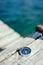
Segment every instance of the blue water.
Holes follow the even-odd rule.
[[[12,28],[17,31],[17,32],[23,36],[26,36],[34,32],[35,30],[35,26],[39,24],[43,24],[43,0],[0,0],[0,19],[2,20]]]

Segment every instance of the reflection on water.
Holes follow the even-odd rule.
[[[25,36],[34,32],[35,30],[35,26],[39,24],[43,24],[43,0],[0,0],[0,19],[1,19],[6,23],[12,28],[14,29],[22,35]]]

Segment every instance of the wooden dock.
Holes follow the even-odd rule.
[[[23,37],[18,33],[14,30],[9,27],[8,25],[1,21],[0,22],[0,65],[43,65],[43,37],[41,33],[37,32],[36,32],[29,36],[24,38],[25,37]],[[22,56],[18,54],[17,50],[23,47],[29,47],[31,49],[31,53],[27,55]]]

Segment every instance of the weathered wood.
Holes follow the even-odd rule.
[[[9,26],[4,23],[0,21],[0,32],[4,30],[5,31],[7,29],[12,29],[8,27]]]
[[[43,48],[43,35],[42,37],[34,42],[28,46],[27,47],[31,48],[32,51],[31,52],[29,55],[25,56],[20,59],[19,58],[19,62],[24,62],[26,59],[31,57],[41,49]]]
[[[11,44],[6,47],[8,49],[6,49],[2,52],[0,54],[0,61],[2,61],[2,60],[7,58],[5,57],[9,58],[8,57],[15,53],[16,49],[17,49],[24,46],[25,45],[26,46],[29,40],[29,43],[33,41],[35,39],[28,38],[30,39],[27,38],[25,39],[24,40],[19,42],[20,43],[15,43],[15,41]],[[31,40],[31,41],[30,42],[30,40]]]
[[[43,65],[43,49],[40,50],[34,55],[30,58],[26,59],[23,63],[19,63],[17,64],[17,63],[14,65],[18,65],[18,64],[23,65],[29,65],[27,64],[32,65]],[[13,64],[14,64],[14,63],[13,62]]]
[[[0,25],[0,33],[7,30],[13,30],[6,25],[4,24],[2,25]],[[15,31],[14,30],[14,32],[15,32]]]
[[[43,40],[42,39],[43,39],[43,37],[40,38],[41,38],[33,42],[33,43],[27,46],[28,47],[31,48],[32,51],[31,51],[31,54],[28,55],[23,57],[21,56],[21,57],[18,55],[18,53],[15,53],[14,55],[2,62],[5,63],[4,65],[6,65],[8,61],[9,62],[8,64],[9,65],[9,63],[11,62],[12,65],[14,63],[14,65],[16,65],[17,62],[17,65],[18,65],[18,63],[23,63],[25,60],[33,56],[33,55],[36,54],[39,50],[43,48]],[[9,62],[9,61],[11,61]],[[10,60],[11,59],[11,60]]]
[[[14,41],[15,41],[19,38],[22,37],[17,33],[13,33],[9,35],[0,40],[0,48],[3,47],[4,47],[10,44]]]
[[[0,39],[7,35],[14,33],[16,31],[13,30],[5,24],[4,23],[0,21]]]
[[[10,28],[4,23],[1,21],[0,22],[0,49],[2,49],[6,48],[6,46],[12,43],[13,43],[13,44],[18,42],[19,41],[20,41],[24,38],[22,37],[16,32]],[[16,41],[17,39],[17,42]],[[11,50],[11,49],[10,48],[10,50]],[[4,50],[3,49],[3,51],[4,51]],[[8,49],[8,51],[9,51],[9,50]]]
[[[25,56],[20,59],[18,59],[18,63],[25,61],[28,58],[32,57],[35,53],[37,53],[39,50],[43,48],[43,40],[40,40],[40,39],[37,40],[30,45],[28,46],[27,47],[31,48],[32,51],[31,54],[27,55],[26,57]],[[17,60],[16,61],[17,61]],[[17,63],[17,62],[16,63]]]
[[[8,25],[3,23],[4,24],[0,24],[0,33],[4,31],[11,30],[13,30],[15,33],[15,30],[11,29]]]
[[[0,33],[0,39],[8,35],[13,33],[15,31],[11,30],[7,30],[5,31]]]
[[[14,57],[14,54],[11,59],[11,57],[4,61],[0,63],[0,65],[29,65],[27,64],[32,65],[43,65],[43,49],[40,50],[34,55],[30,58],[26,59],[23,63],[19,62],[21,63],[14,62],[14,61],[17,56],[17,55],[16,53]]]
[[[7,46],[7,50],[6,48],[3,52],[0,53],[1,58],[0,56],[0,61],[1,61],[7,58],[13,54],[14,54],[17,49],[22,47],[26,46],[36,40],[33,38],[32,39],[30,35],[29,37],[28,37],[24,39],[22,40],[24,41],[20,41],[20,42],[13,45],[12,43],[10,46]],[[35,32],[33,37],[35,37],[36,36],[37,38],[37,34]],[[12,52],[13,52],[13,53],[12,54]],[[3,56],[3,54],[4,54],[4,55]]]
[[[17,65],[20,63],[23,63],[26,59],[30,58],[35,54],[41,49],[43,48],[43,40],[38,39],[38,40],[26,47],[30,47],[32,51],[31,54],[23,57],[21,55],[20,59],[19,56],[16,54],[14,55],[9,59],[8,60],[12,59],[11,65],[12,64],[16,65],[17,62]],[[41,39],[43,39],[42,36]],[[5,63],[7,63],[6,61]],[[40,43],[41,43],[41,44],[40,45]],[[13,57],[15,58],[12,58]]]
[[[13,30],[10,28],[6,24],[0,21],[0,47],[2,49],[0,53],[0,65],[28,65],[29,64],[29,65],[43,65],[43,37],[42,34],[38,32],[36,32],[28,37],[25,38],[22,37],[17,33]],[[21,56],[18,54],[16,50],[18,50],[18,49],[26,46],[26,47],[29,47],[31,49],[31,53],[29,55],[26,55],[26,56]],[[39,40],[38,38],[40,38]],[[42,37],[41,36],[42,36]],[[40,38],[41,37],[41,38]]]

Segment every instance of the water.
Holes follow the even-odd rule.
[[[12,28],[17,31],[17,32],[23,36],[27,36],[32,33],[35,32],[35,26],[39,24],[43,24],[43,0],[0,0],[0,19],[2,20]]]

